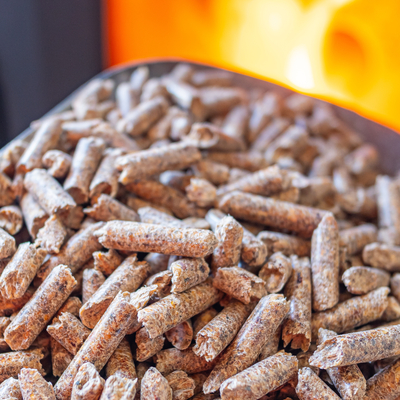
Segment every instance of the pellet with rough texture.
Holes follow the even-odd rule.
[[[191,167],[196,177],[206,179],[215,185],[223,184],[227,182],[229,178],[229,167],[223,164],[207,160],[201,160]]]
[[[193,334],[194,338],[195,338],[198,332],[205,326],[214,318],[218,315],[218,311],[213,307],[211,307],[199,314],[193,318]]]
[[[108,276],[112,274],[115,270],[121,263],[123,261],[123,257],[116,251],[111,249],[106,252],[97,251],[93,253],[94,265],[94,269],[102,273],[103,275]]]
[[[30,288],[28,288],[28,289],[21,298],[15,299],[9,299],[5,298],[0,295],[0,316],[9,316],[15,313],[21,309],[31,298],[33,296],[34,290]]]
[[[20,201],[20,205],[23,215],[25,224],[27,228],[32,239],[35,239],[38,231],[44,226],[45,222],[48,218],[47,214],[35,199],[31,193],[27,192],[22,196]]]
[[[156,253],[150,253],[143,259],[149,263],[151,269],[150,271],[150,275],[153,275],[159,272],[167,270],[170,256],[168,255]]]
[[[381,287],[365,295],[353,297],[343,302],[328,310],[313,314],[312,319],[312,332],[313,338],[317,337],[319,328],[323,328],[332,330],[338,334],[379,319],[382,315],[388,305],[388,300],[389,288],[385,287]]]
[[[200,207],[210,207],[213,205],[216,198],[217,190],[215,186],[207,180],[200,178],[191,178],[190,183],[186,188],[186,194],[189,200],[193,202]]]
[[[176,348],[180,350],[184,350],[188,348],[192,342],[193,336],[193,327],[191,321],[187,320],[170,329],[169,331],[165,332],[165,336],[168,341]]]
[[[221,396],[222,400],[233,400],[240,399],[256,400],[268,393],[276,389],[284,384],[297,374],[298,364],[296,357],[284,352],[280,352],[248,368],[223,382],[220,389]]]
[[[194,353],[200,357],[204,357],[206,361],[212,361],[230,344],[241,327],[252,311],[255,306],[255,303],[251,303],[246,305],[236,299],[232,299],[223,310],[197,333],[196,338],[196,344],[193,349]]]
[[[61,121],[56,118],[49,118],[48,120],[43,122],[39,129],[38,129],[19,160],[16,168],[18,173],[25,173],[36,168],[41,168],[43,155],[49,150],[56,147],[62,131],[61,128]]]
[[[91,297],[100,287],[105,282],[106,278],[101,272],[96,270],[92,268],[88,268],[83,271],[82,290],[82,303],[85,304]]]
[[[11,377],[7,379],[0,385],[0,400],[23,400],[22,397],[19,381],[16,379]]]
[[[395,298],[399,301],[400,301],[400,273],[396,273],[392,275],[390,282],[390,286],[391,292]]]
[[[172,394],[173,392],[167,380],[161,374],[156,368],[150,367],[146,372],[141,382],[141,400],[172,400],[173,398]]]
[[[38,245],[49,253],[52,254],[58,254],[68,235],[68,231],[64,225],[56,215],[52,215],[51,217],[47,219],[44,226],[38,232],[36,240],[37,245]]]
[[[298,382],[296,388],[296,394],[300,400],[312,400],[316,399],[331,400],[340,400],[340,397],[338,396],[309,368],[306,367],[299,370],[298,377]]]
[[[360,295],[365,294],[380,287],[389,286],[390,274],[382,270],[376,268],[372,268],[360,266],[354,266],[345,271],[342,277],[342,281],[346,287],[347,291],[353,294]]]
[[[334,385],[344,400],[363,400],[366,389],[366,381],[360,369],[357,365],[349,365],[351,366],[327,368],[327,372]],[[330,338],[338,335],[335,332],[321,328],[318,333],[318,343],[321,343]]]
[[[74,357],[74,355],[69,352],[58,342],[53,338],[51,338],[51,350],[52,368],[52,372],[54,376],[60,377],[66,369],[71,362]]]
[[[42,163],[44,167],[48,169],[48,173],[52,176],[59,179],[65,178],[69,171],[71,164],[72,157],[68,154],[62,151],[58,150],[49,150],[43,155],[42,159]]]
[[[0,317],[0,353],[7,352],[10,350],[8,344],[5,342],[4,337],[4,332],[7,327],[11,322],[11,318],[3,316],[4,317]]]
[[[106,380],[105,384],[100,400],[134,400],[136,393],[137,379],[134,380],[118,376],[112,376]]]
[[[134,380],[137,376],[132,354],[131,349],[129,343],[126,338],[124,338],[113,353],[107,363],[106,368],[106,378],[110,377],[114,375],[123,378]]]
[[[210,271],[208,265],[203,258],[190,259],[188,258],[182,258],[172,263],[169,268],[172,273],[172,284],[171,291],[174,293],[179,293],[183,292],[192,287],[203,282],[207,279]]]
[[[311,270],[308,258],[300,259],[296,256],[292,256],[291,260],[293,272],[284,290],[284,294],[290,303],[290,310],[286,319],[283,324],[282,337],[285,348],[290,342],[292,350],[301,348],[303,352],[307,351],[310,345],[311,339],[311,317],[312,313],[311,300],[312,287],[311,282]]]
[[[396,272],[400,271],[400,247],[387,245],[380,243],[372,243],[365,246],[362,255],[363,260],[366,264],[376,268],[380,268],[385,270],[389,272]]]
[[[317,311],[321,311],[329,309],[336,305],[339,300],[339,237],[338,226],[335,219],[332,214],[326,214],[323,218],[318,227],[313,233],[312,242],[311,261],[313,292],[313,309]]]
[[[266,285],[263,279],[260,278],[248,271],[239,267],[230,267],[228,268],[219,268],[216,273],[213,283],[214,286],[226,294],[239,300],[245,304],[249,304],[251,301],[258,300],[267,294]]]
[[[21,194],[16,186],[17,182],[17,180],[11,181],[11,179],[6,175],[0,171],[0,206],[5,206],[12,205],[16,197],[21,195]],[[16,175],[16,179],[18,177],[22,178],[22,175]]]
[[[76,281],[73,277],[69,268],[64,265],[58,265],[50,274],[42,284],[36,291],[33,296],[13,320],[4,333],[4,338],[12,350],[23,350],[29,348],[32,343],[62,305],[71,293],[76,285]]]
[[[58,400],[68,400],[71,394],[74,379],[79,369],[85,362],[92,362],[99,372],[105,365],[126,334],[134,320],[136,315],[136,308],[129,303],[130,298],[130,294],[126,292],[124,293],[119,293],[95,327],[61,377],[55,385],[56,396]]]
[[[201,154],[197,148],[183,143],[175,143],[159,148],[155,148],[133,153],[119,157],[116,161],[117,168],[122,171],[119,180],[125,185],[138,179],[142,179],[169,170],[178,170],[187,168],[191,165],[201,160]]]
[[[100,319],[118,293],[122,291],[134,292],[138,288],[148,275],[149,267],[147,262],[137,262],[136,254],[133,254],[124,260],[120,266],[112,273],[92,296],[83,306],[80,311],[80,317],[84,325],[92,329]]]
[[[158,224],[177,228],[181,229],[185,229],[190,228],[183,221],[168,214],[156,209],[152,207],[143,207],[138,209],[138,213],[140,217],[140,221],[144,223],[151,224]]]
[[[151,276],[146,280],[144,284],[145,286],[156,285],[157,287],[157,294],[159,298],[163,298],[171,293],[171,286],[172,272],[168,270],[165,270]]]
[[[158,206],[160,206],[170,211],[179,218],[196,217],[200,217],[204,215],[204,210],[200,209],[185,196],[181,191],[163,184],[157,181],[142,179],[126,185],[125,188],[139,197]]]
[[[105,142],[100,138],[94,137],[80,139],[74,153],[71,166],[70,171],[64,183],[64,189],[70,194],[77,204],[87,203],[89,199],[89,187],[101,160],[105,147]]]
[[[311,365],[324,369],[334,367],[345,366],[375,361],[381,359],[400,355],[400,325],[392,325],[386,327],[340,335],[334,337],[326,340],[319,345],[309,361]]]
[[[38,272],[37,277],[41,281],[45,279],[48,275],[57,265],[62,264],[68,265],[72,272],[75,273],[88,261],[92,258],[93,252],[100,250],[102,247],[94,233],[97,229],[101,228],[104,224],[102,221],[97,223],[91,224],[75,233],[65,244],[57,255],[52,255],[49,260],[44,263]]]
[[[259,302],[226,351],[218,361],[216,365],[204,385],[203,390],[205,394],[217,391],[225,380],[251,366],[256,360],[265,344],[273,334],[286,315],[289,310],[289,304],[282,295],[273,295],[264,296]]]
[[[240,258],[243,235],[243,228],[232,216],[226,216],[217,223],[215,230],[215,235],[218,241],[218,245],[214,249],[211,263],[211,267],[214,273],[215,273],[217,269],[225,267],[232,267],[238,264]]]
[[[375,225],[371,224],[364,224],[355,227],[342,230],[339,232],[340,244],[341,246],[345,246],[349,255],[355,255],[359,253],[363,250],[365,246],[371,243],[376,242],[377,238],[377,229]]]
[[[0,209],[0,227],[10,234],[10,235],[14,235],[20,231],[22,227],[23,223],[23,217],[20,208],[14,205],[6,206]]]
[[[270,293],[276,293],[281,291],[290,277],[292,273],[292,264],[289,258],[288,258],[281,253],[274,253],[264,265],[259,272],[259,276],[265,283],[266,290]]]
[[[187,375],[184,371],[175,371],[165,377],[173,392],[173,400],[186,400],[192,397],[194,394],[195,383],[193,379]]]
[[[282,332],[282,327],[285,320],[284,320],[275,331],[274,333],[266,343],[265,343],[257,360],[261,361],[276,354],[278,351],[280,341]]]
[[[397,360],[383,369],[373,376],[367,380],[367,388],[364,399],[367,400],[397,400],[400,395],[400,360]]]
[[[20,387],[23,399],[36,400],[56,400],[56,399],[53,387],[51,383],[46,381],[39,372],[35,369],[27,368],[22,368],[18,375]]]
[[[12,256],[16,251],[16,243],[14,237],[13,237],[0,227],[0,259],[5,259]]]
[[[72,390],[71,400],[97,400],[99,399],[104,387],[104,379],[100,376],[98,372],[92,363],[88,362],[82,365],[79,369],[75,377]]]
[[[251,222],[269,226],[276,229],[292,231],[306,238],[310,238],[327,211],[314,208],[281,201],[241,192],[234,191],[222,196],[218,201],[218,207],[223,211],[230,214],[236,218]]]
[[[388,296],[388,305],[383,314],[382,315],[382,320],[384,321],[388,321],[388,322],[400,319],[400,305],[396,298],[392,296]]]
[[[162,349],[164,345],[165,339],[164,335],[161,335],[153,339],[150,338],[146,329],[143,327],[137,331],[135,336],[136,350],[136,359],[139,363],[147,360],[156,354]]]
[[[260,169],[269,166],[264,157],[261,153],[257,151],[231,152],[213,152],[215,151],[207,153],[206,159],[209,160],[222,163],[227,165],[232,168],[239,168],[250,171],[254,172]]]
[[[38,248],[33,244],[27,242],[21,244],[12,258],[0,276],[0,292],[3,297],[10,299],[17,299],[22,297],[31,283],[40,267],[47,253],[44,249]]]
[[[198,258],[207,256],[212,253],[217,244],[217,240],[212,232],[196,229],[187,229],[183,231],[164,226],[131,222],[111,221],[106,223],[104,227],[98,230],[96,234],[99,238],[99,242],[105,247],[119,250],[123,250],[145,252],[152,252],[173,255]]]
[[[78,229],[83,216],[82,210],[77,205],[71,195],[65,191],[56,179],[55,179],[43,169],[36,169],[26,174],[24,181],[25,188],[32,194],[35,199],[46,212],[49,215],[56,214],[66,226],[73,228]]]
[[[165,375],[177,370],[181,370],[189,374],[197,373],[211,370],[215,365],[215,361],[208,362],[202,357],[197,356],[193,351],[192,347],[185,350],[180,350],[173,348],[162,350],[154,357],[154,362],[156,363],[156,367],[161,373]]]
[[[85,327],[76,316],[68,312],[64,312],[52,324],[47,326],[47,332],[63,346],[67,350],[72,354],[76,354],[79,349],[90,334],[90,330]]]
[[[83,210],[86,215],[96,220],[101,221],[121,220],[124,221],[139,221],[139,217],[135,211],[113,198],[107,194],[100,194],[97,198],[95,203],[90,207],[86,208]]]
[[[41,357],[37,354],[17,351],[18,352],[14,352],[4,353],[0,354],[0,383],[11,377],[17,378],[19,373],[22,368],[32,368],[38,370],[43,376],[45,373],[40,362]]]
[[[121,149],[108,149],[104,152],[104,156],[92,180],[91,181],[89,189],[90,191],[89,195],[92,202],[94,201],[96,202],[98,197],[102,194],[107,194],[114,198],[117,194],[118,188],[118,183],[119,173],[116,168],[115,163],[116,159],[125,152]]]
[[[138,316],[139,322],[143,323],[149,333],[150,338],[154,338],[166,332],[175,326],[197,314],[203,311],[217,302],[222,298],[222,293],[214,287],[211,279],[208,279],[207,281],[187,290],[188,291],[178,294],[172,294],[145,308],[139,311]]]
[[[280,252],[286,256],[294,255],[298,255],[299,257],[310,256],[311,248],[311,242],[298,237],[293,236],[282,233],[269,231],[262,231],[257,235],[257,239],[261,240],[267,247],[269,254]]]

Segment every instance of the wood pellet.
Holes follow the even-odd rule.
[[[0,399],[113,400],[243,400],[351,399],[396,400],[400,395],[400,226],[399,175],[390,176],[378,166],[384,155],[339,119],[329,105],[300,94],[284,96],[277,91],[249,90],[238,85],[230,72],[178,64],[169,74],[156,77],[146,65],[134,69],[121,81],[94,79],[75,96],[69,109],[36,122],[32,138],[13,141],[0,156]]]

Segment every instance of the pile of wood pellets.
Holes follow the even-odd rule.
[[[0,169],[0,399],[63,400],[210,400],[400,399],[400,179],[380,173],[378,151],[344,123],[327,104],[294,93],[284,97],[272,91],[236,87],[229,72],[177,64],[169,74],[151,79],[147,66],[136,68],[128,81],[117,84],[112,80],[94,79],[76,95],[69,110],[32,122],[33,138],[13,141],[1,154]]]

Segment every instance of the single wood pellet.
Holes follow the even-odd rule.
[[[400,221],[399,176],[379,169],[379,160],[386,157],[337,117],[329,105],[300,94],[282,95],[278,90],[248,89],[236,84],[236,77],[227,71],[178,63],[166,76],[154,74],[155,68],[142,66],[125,73],[121,81],[94,79],[77,94],[66,111],[33,122],[33,137],[11,142],[0,155],[0,399],[14,399],[179,400],[253,400],[352,399],[395,400],[399,397],[400,317]]]

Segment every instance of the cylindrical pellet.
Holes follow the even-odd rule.
[[[212,253],[217,243],[217,240],[212,232],[196,229],[187,229],[184,231],[178,231],[174,228],[164,226],[131,222],[111,221],[106,223],[104,227],[96,232],[100,243],[107,248],[113,248],[119,250],[123,250],[145,252],[153,252],[172,255],[191,257],[197,258],[206,256]]]
[[[106,252],[107,253],[99,251],[93,253],[94,265],[94,269],[100,272],[104,275],[107,276],[111,275],[120,264],[123,260],[123,257],[115,250],[111,249]]]
[[[346,247],[348,255],[355,255],[361,252],[365,246],[371,243],[376,242],[377,238],[377,229],[375,225],[371,224],[365,224],[339,231],[340,245]]]
[[[165,336],[168,341],[176,348],[180,350],[186,350],[190,345],[193,339],[193,327],[191,321],[187,320],[177,325],[169,330],[170,331],[165,332]]]
[[[283,322],[282,337],[285,348],[291,341],[291,349],[297,349],[301,348],[303,352],[307,351],[310,345],[311,339],[311,316],[312,312],[311,303],[311,295],[312,291],[311,278],[311,270],[308,258],[298,260],[298,256],[291,256],[293,272],[284,290],[284,294],[290,303],[290,310],[287,319]]]
[[[18,351],[14,352],[4,353],[0,354],[0,383],[11,377],[17,378],[19,373],[22,368],[32,368],[38,370],[43,376],[45,373],[40,362],[41,357],[37,354],[26,352],[22,352]]]
[[[268,248],[268,253],[271,254],[278,252],[280,252],[286,256],[295,255],[301,257],[310,256],[311,246],[311,242],[307,240],[293,236],[277,232],[266,231],[262,231],[257,235],[257,239],[261,240]]]
[[[205,262],[203,258],[191,259],[187,258],[183,258],[173,262],[170,266],[170,270],[172,273],[172,284],[171,291],[174,293],[179,293],[183,292],[192,287],[205,281],[209,274],[210,270],[207,263]]]
[[[71,394],[74,379],[80,367],[86,362],[92,362],[98,371],[102,369],[122,340],[136,316],[136,310],[134,306],[129,303],[130,296],[127,292],[118,294],[92,332],[72,361],[55,386],[56,396],[58,400],[68,400]]]
[[[335,219],[332,214],[326,214],[318,226],[318,228],[313,232],[312,243],[311,265],[312,271],[313,295],[313,309],[317,311],[321,311],[329,309],[336,305],[339,300],[339,241],[338,226]]]
[[[46,381],[38,371],[39,370],[28,368],[22,368],[18,375],[20,387],[23,399],[38,400],[56,400],[56,399],[53,387],[51,383]]]
[[[21,197],[20,204],[26,226],[29,232],[32,239],[35,239],[38,232],[44,225],[46,220],[48,219],[48,215],[46,213],[43,209],[35,199],[31,193],[27,192]]]
[[[126,338],[124,338],[113,353],[107,363],[106,368],[106,374],[107,378],[112,376],[116,376],[120,377],[134,380],[137,376],[132,354],[131,349],[129,343]]]
[[[50,274],[38,289],[28,303],[25,305],[7,328],[4,334],[5,339],[12,350],[23,350],[29,348],[39,334],[44,328],[71,293],[76,285],[76,281],[73,277],[69,268],[64,265],[58,265]]]
[[[254,310],[240,330],[236,337],[222,357],[218,360],[217,364],[206,381],[203,388],[205,394],[217,391],[225,380],[251,366],[256,360],[264,345],[270,338],[284,318],[289,310],[289,303],[280,295],[273,295],[264,296],[259,302]]]
[[[37,235],[37,240],[34,242],[50,254],[58,254],[68,235],[67,229],[61,221],[56,215],[52,215],[45,223],[44,227],[40,229]]]
[[[88,362],[82,365],[79,369],[74,381],[71,396],[71,400],[98,400],[103,390],[104,386],[104,379],[100,376],[98,372],[92,363]]]
[[[135,334],[136,352],[136,359],[139,363],[147,360],[152,357],[156,354],[162,349],[164,345],[165,339],[164,335],[161,335],[153,339],[150,338],[146,329],[142,328]]]
[[[190,227],[181,220],[163,212],[152,207],[143,207],[138,209],[138,213],[140,217],[140,221],[144,223],[151,224],[158,224],[177,228],[182,229],[186,229]]]
[[[267,263],[262,267],[259,273],[259,277],[265,281],[266,285],[266,290],[270,293],[276,293],[281,291],[290,277],[292,273],[292,264],[289,258],[285,257],[282,253],[274,253],[269,259]]]
[[[217,302],[222,298],[222,293],[212,286],[212,281],[210,279],[184,292],[179,294],[172,294],[145,308],[139,311],[138,316],[139,322],[142,322],[148,332],[150,337],[154,338],[166,332],[180,323],[203,311]]]
[[[0,228],[0,260],[5,259],[12,256],[16,251],[16,243],[14,237],[13,237],[4,230]]]
[[[287,353],[280,352],[248,368],[223,382],[220,389],[222,400],[235,400],[239,398],[251,400],[256,400],[281,386],[291,379],[297,373],[298,365],[297,358]]]
[[[221,210],[232,215],[236,218],[255,223],[266,225],[276,229],[292,231],[307,238],[311,237],[313,232],[317,227],[322,218],[326,213],[326,211],[304,206],[263,197],[251,194],[234,191],[222,196],[218,201],[218,205]]]
[[[365,246],[363,252],[362,256],[363,260],[366,264],[374,267],[383,269],[389,272],[396,272],[400,271],[400,247],[394,246],[378,243],[372,243]]]
[[[5,400],[9,399],[14,400],[22,400],[22,396],[19,381],[16,379],[11,377],[11,378],[6,379],[0,386],[0,400]]]
[[[0,227],[10,234],[13,235],[17,234],[21,230],[23,223],[23,219],[21,211],[19,207],[13,205],[9,206],[5,206],[0,209]]]
[[[171,388],[167,381],[156,368],[150,367],[146,372],[141,382],[141,400],[173,400],[172,392],[173,393]]]
[[[358,295],[365,294],[380,287],[389,286],[390,274],[384,271],[379,269],[360,266],[354,266],[345,271],[342,277],[342,280],[348,292]]]
[[[106,380],[106,381],[100,400],[131,400],[135,398],[136,392],[137,383],[137,379],[134,380],[118,376],[112,376]]]
[[[66,369],[72,360],[74,356],[70,353],[58,342],[55,339],[51,338],[51,347],[52,369],[53,376],[60,377]]]
[[[83,271],[82,292],[82,303],[85,304],[91,297],[100,287],[104,283],[106,279],[104,275],[99,271],[92,268],[88,268]]]
[[[72,157],[70,155],[59,150],[49,150],[43,155],[42,159],[42,163],[44,167],[48,169],[48,173],[54,177],[60,179],[65,178],[69,171],[71,164]]]

